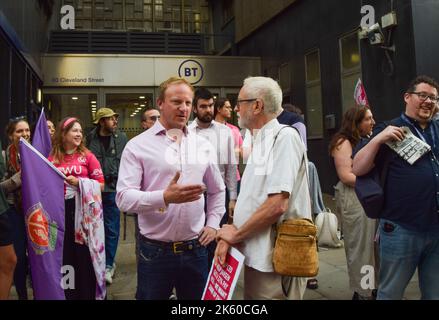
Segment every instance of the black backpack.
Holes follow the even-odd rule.
[[[389,164],[396,154],[390,151],[384,153],[384,159],[381,166],[375,165],[375,167],[365,175],[356,177],[355,190],[356,195],[364,210],[367,216],[372,219],[379,219],[383,208],[385,196],[384,194],[384,190]],[[388,122],[384,122],[385,126],[392,125],[398,125],[396,122],[397,118]]]
[[[364,175],[356,177],[355,190],[357,196],[367,216],[372,219],[379,219],[384,203],[385,196],[384,193],[384,188],[389,164],[391,160],[391,154],[386,155],[381,171],[376,165],[371,171]]]

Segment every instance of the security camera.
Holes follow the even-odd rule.
[[[372,25],[368,28],[368,32],[375,32],[380,31],[381,28],[380,27],[379,23],[376,23]]]
[[[383,44],[384,42],[384,36],[381,30],[380,24],[376,23],[375,24],[371,26],[368,28],[367,37],[368,38],[371,45]]]
[[[368,33],[368,38],[371,45],[375,45],[382,44],[384,43],[384,39],[381,33],[376,32],[378,33]]]
[[[359,39],[364,39],[368,38],[368,29],[366,28],[364,28],[360,26],[358,30],[358,35]]]

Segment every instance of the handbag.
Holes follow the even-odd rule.
[[[273,255],[273,264],[275,272],[284,276],[305,277],[313,277],[317,275],[319,268],[319,263],[317,251],[317,228],[311,220],[307,219],[286,219],[277,228],[277,235]]]
[[[284,215],[280,223],[274,225],[276,236],[272,259],[274,271],[282,276],[299,277],[312,277],[318,274],[319,264],[317,249],[317,229],[312,220],[304,218],[288,218]],[[302,179],[307,178],[307,190],[309,193],[308,181],[308,177],[306,165],[306,152],[304,152],[299,171],[299,175],[300,179],[295,183],[292,191],[291,196],[297,195],[299,189],[302,184]],[[279,134],[279,132],[275,138],[273,143],[273,147]],[[309,205],[311,209],[311,203]]]
[[[356,177],[355,185],[354,189],[358,199],[368,217],[372,219],[379,219],[383,208],[385,198],[384,191],[389,165],[392,160],[392,154],[386,154],[382,166],[380,169],[376,166],[365,175]]]
[[[358,199],[363,208],[366,215],[372,219],[379,219],[384,205],[385,197],[384,190],[386,182],[388,169],[391,162],[396,156],[396,154],[392,152],[388,152],[384,154],[384,158],[381,166],[375,165],[367,174],[356,177],[355,185],[354,189]],[[394,120],[388,122],[384,122],[384,126],[393,125],[397,125]]]

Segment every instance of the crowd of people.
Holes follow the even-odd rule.
[[[308,174],[306,125],[301,110],[292,105],[282,105],[282,90],[276,81],[267,77],[250,77],[244,80],[234,110],[228,99],[215,96],[205,88],[195,88],[183,78],[172,77],[161,83],[155,107],[149,107],[142,112],[140,125],[145,131],[130,140],[118,128],[118,114],[109,108],[99,108],[94,119],[95,128],[85,135],[80,119],[74,116],[65,117],[55,126],[53,121],[46,120],[53,147],[47,159],[66,176],[64,189],[65,219],[62,264],[74,266],[74,287],[63,288],[67,300],[95,300],[113,280],[116,268],[115,260],[119,237],[121,211],[135,214],[137,277],[136,300],[169,299],[174,293],[179,300],[196,300],[201,298],[212,262],[223,264],[230,247],[238,248],[245,256],[244,281],[244,298],[253,300],[266,299],[302,299],[306,288],[318,288],[317,280],[291,276],[287,292],[282,288],[286,277],[274,272],[272,260],[274,241],[273,226],[287,215],[312,220],[322,209],[314,210],[316,191],[309,186]],[[370,106],[354,106],[345,112],[338,132],[333,135],[329,148],[339,181],[334,188],[340,229],[344,242],[350,286],[354,299],[402,299],[406,285],[418,268],[422,299],[439,299],[439,279],[434,270],[438,267],[439,239],[439,124],[434,117],[438,108],[438,83],[429,77],[419,75],[409,86],[403,97],[407,107],[400,117],[376,126]],[[11,118],[5,130],[9,144],[0,159],[0,299],[7,299],[13,282],[19,299],[28,300],[29,268],[27,249],[27,232],[21,192],[20,138],[31,141],[32,130],[24,117]],[[375,168],[386,173],[384,204],[378,220],[367,217],[355,191],[357,177],[365,175]],[[78,241],[78,224],[87,224],[88,220],[81,217],[80,202],[86,187],[100,205],[102,214],[94,215],[99,222],[90,227],[101,229],[94,242],[103,249],[95,253],[82,241]],[[411,165],[392,150],[388,143],[404,140],[406,127],[431,148]],[[373,283],[363,284],[364,266],[373,267]],[[239,128],[230,123],[234,111],[238,114]],[[98,262],[100,254],[105,255],[105,264],[101,271]],[[244,160],[245,170],[238,169]]]

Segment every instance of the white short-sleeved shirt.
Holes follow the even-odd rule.
[[[237,200],[234,217],[234,223],[239,229],[268,198],[268,195],[284,192],[290,193],[288,210],[280,219],[286,216],[293,218],[311,218],[310,198],[306,173],[306,165],[301,167],[305,149],[299,135],[295,129],[287,127],[279,131],[284,126],[280,125],[277,120],[273,119],[257,132],[253,140],[253,147],[242,178],[240,193]],[[262,230],[252,237],[245,240],[240,248],[245,256],[246,265],[262,272],[274,272],[272,261],[272,255],[274,244],[274,231],[271,225]],[[279,132],[275,145],[273,147],[274,137]]]

